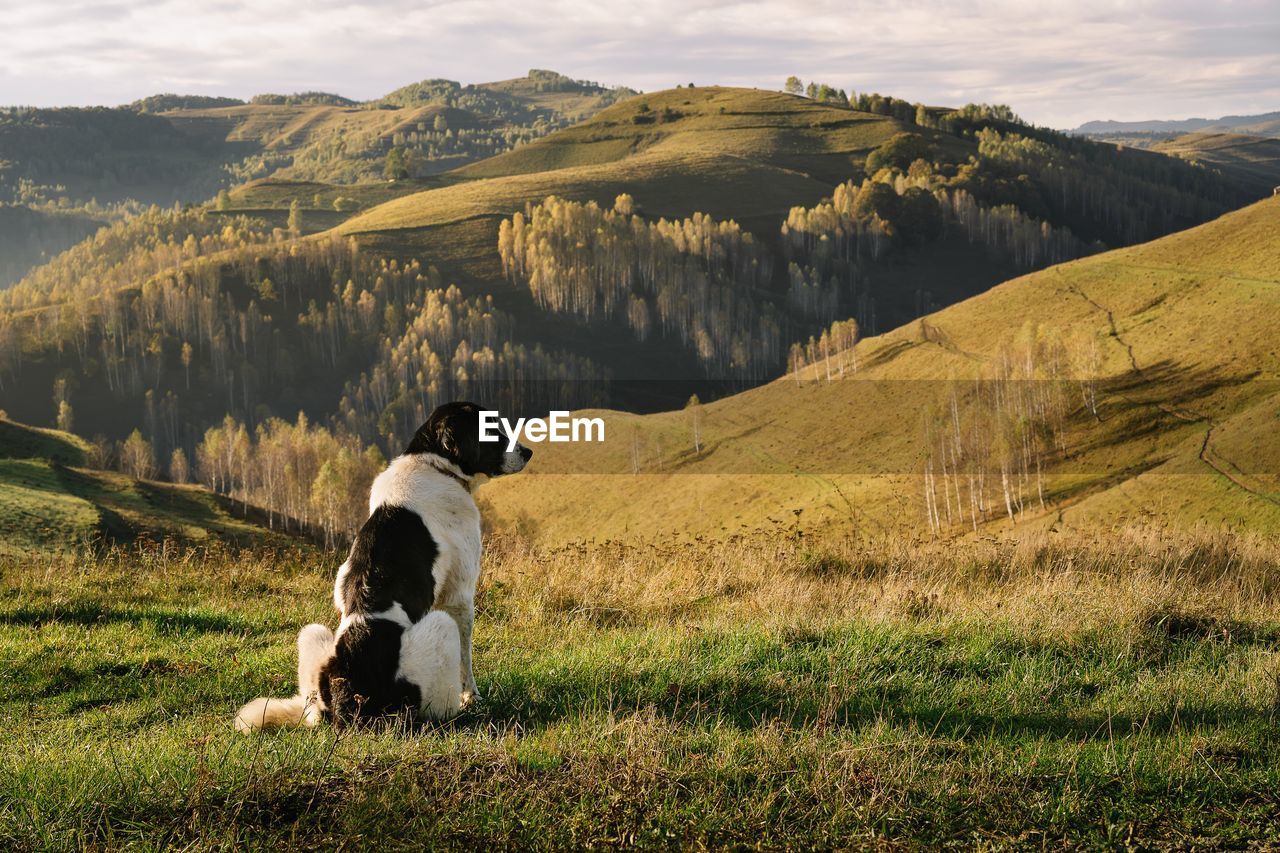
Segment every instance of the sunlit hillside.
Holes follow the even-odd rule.
[[[1280,388],[1280,355],[1273,322],[1280,305],[1280,199],[1260,203],[1190,231],[1024,276],[896,331],[860,342],[855,353],[840,353],[769,385],[693,409],[642,417],[605,411],[607,441],[602,445],[541,443],[528,473],[485,486],[484,499],[505,525],[551,541],[721,536],[764,530],[805,530],[843,535],[898,530],[921,536],[930,531],[922,476],[949,424],[948,401],[972,399],[972,378],[998,376],[1001,363],[1040,358],[1028,385],[1060,384],[1069,410],[1062,425],[1063,449],[1045,455],[1045,507],[1030,495],[1013,523],[1007,518],[993,461],[978,527],[996,532],[1016,525],[1105,526],[1126,521],[1280,529],[1280,447],[1274,440]],[[1061,374],[1054,380],[1043,362],[1051,346],[1029,357],[1029,340],[1063,346]],[[968,484],[952,484],[964,493],[943,535],[970,529]],[[1087,410],[1082,393],[1095,388],[1097,416]]]
[[[707,401],[776,379],[793,366],[792,350],[838,325],[843,338],[876,337],[1032,270],[1195,225],[1243,203],[1240,189],[1217,173],[1171,157],[1079,140],[1021,122],[1008,106],[932,108],[878,95],[821,99],[754,89],[691,86],[631,97],[559,78],[538,76],[488,89],[427,80],[357,108],[327,95],[269,96],[248,105],[185,104],[162,115],[201,116],[187,131],[282,157],[269,178],[249,181],[204,205],[133,213],[32,271],[0,297],[0,403],[19,421],[53,423],[55,388],[64,388],[79,431],[118,442],[140,427],[163,468],[179,449],[190,459],[224,427],[250,436],[304,419],[341,438],[354,458],[395,453],[434,405],[451,398],[480,398],[529,414],[551,408],[603,406],[648,413],[678,406],[696,392]],[[459,170],[415,175],[410,148],[468,139],[452,110],[486,110],[500,120],[532,116],[553,101],[580,115],[589,95],[603,108],[585,120]],[[268,501],[250,453],[231,480],[199,470],[207,486]],[[333,184],[340,176],[305,177],[302,162],[325,167],[356,163],[381,169],[383,180]],[[352,122],[369,123],[370,148]]]

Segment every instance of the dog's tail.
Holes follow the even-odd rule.
[[[311,727],[319,723],[322,716],[321,711],[314,697],[297,696],[288,698],[258,698],[245,705],[237,712],[234,723],[237,731],[247,734],[260,730],[287,727]]]
[[[312,624],[303,628],[298,635],[299,666],[298,671],[299,695],[289,698],[258,698],[242,707],[237,713],[234,722],[237,731],[248,734],[261,730],[285,727],[313,727],[321,722],[325,714],[325,709],[319,697],[319,681],[322,667],[333,654],[335,641],[333,633],[324,625]]]

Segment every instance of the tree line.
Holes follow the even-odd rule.
[[[686,219],[649,221],[636,213],[634,198],[623,193],[610,208],[551,197],[500,223],[498,247],[505,274],[528,287],[539,306],[591,322],[621,319],[639,341],[656,334],[679,339],[711,375],[758,381],[772,377],[781,361],[782,325],[767,297],[772,279],[772,260],[766,249],[733,221],[719,221],[698,212]]]
[[[1013,205],[983,206],[967,190],[949,188],[923,160],[917,159],[905,172],[893,167],[881,167],[874,178],[847,181],[836,187],[831,198],[812,207],[793,206],[780,229],[783,247],[788,259],[788,301],[801,316],[827,323],[851,314],[866,325],[871,320],[873,265],[898,249],[959,233],[970,243],[978,243],[1021,270],[1031,270],[1079,257],[1097,249],[1082,242],[1070,231],[1030,217]]]
[[[988,208],[1012,204],[1029,216],[1070,230],[1085,242],[1119,246],[1146,241],[1210,219],[1253,200],[1238,187],[1205,167],[1156,153],[1104,144],[1026,123],[1006,104],[969,104],[957,109],[933,108],[876,93],[845,92],[822,82],[805,83],[793,75],[785,81],[783,90],[838,107],[892,117],[905,124],[948,134],[978,143],[978,153],[962,163],[948,164],[933,162],[935,169],[945,170],[953,188],[966,190]],[[868,163],[869,176],[877,170]]]
[[[513,319],[493,307],[491,296],[466,299],[457,287],[427,290],[399,334],[383,336],[374,365],[345,387],[338,409],[344,429],[367,440],[381,440],[384,447],[393,447],[422,423],[436,405],[451,399],[477,399],[504,412],[522,413],[600,405],[606,403],[608,375],[588,359],[568,353],[526,346],[515,341]]]
[[[312,422],[301,412],[294,422],[273,417],[252,428],[230,414],[204,431],[191,452],[180,446],[165,454],[137,428],[121,441],[114,442],[99,434],[88,442],[87,460],[89,467],[118,470],[138,480],[166,479],[177,484],[198,483],[239,503],[244,513],[252,506],[263,511],[270,529],[323,535],[330,546],[345,541],[367,516],[367,495],[373,479],[386,465],[380,448],[364,445],[356,436]]]

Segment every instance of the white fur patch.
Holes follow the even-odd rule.
[[[350,570],[350,566],[349,561],[343,563],[339,569],[334,583],[333,598],[335,609],[341,614],[345,613],[342,590],[346,577]]]
[[[406,454],[394,459],[374,481],[370,497],[370,512],[384,504],[402,507],[416,513],[424,522],[439,550],[433,567],[435,607],[445,607],[456,601],[472,601],[479,574],[481,548],[480,513],[470,492],[452,477],[440,471],[441,466],[462,476],[456,465],[435,454]]]
[[[457,713],[460,707],[460,640],[457,625],[448,614],[437,610],[427,614],[402,635],[399,666],[397,676],[417,686],[421,695],[420,709],[423,714],[439,719],[447,718]]]
[[[399,602],[394,602],[391,607],[385,610],[372,613],[359,613],[345,614],[342,619],[336,632],[336,637],[341,637],[344,632],[353,625],[360,624],[365,624],[369,621],[379,619],[393,622],[404,629],[409,628],[412,623],[407,613]]]
[[[335,635],[327,626],[314,623],[306,626],[300,631],[297,639],[298,655],[298,695],[311,699],[318,704],[320,671],[334,653]]]

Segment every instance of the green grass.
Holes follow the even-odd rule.
[[[636,96],[601,110],[590,119],[533,143],[460,169],[458,173],[471,177],[496,177],[616,163],[637,155],[659,153],[670,156],[721,155],[801,171],[832,186],[848,178],[850,164],[861,161],[869,151],[906,126],[888,117],[853,111],[778,92],[713,86],[693,89],[673,89]],[[970,146],[952,137],[912,126],[952,155],[965,153]]]
[[[604,109],[590,119],[529,144],[450,173],[458,183],[392,200],[354,218],[339,229],[346,234],[428,228],[479,216],[506,216],[553,193],[569,199],[610,202],[621,192],[630,192],[648,216],[682,217],[697,212],[741,220],[770,215],[774,228],[794,205],[816,203],[863,162],[868,152],[906,126],[894,119],[827,106],[802,98],[759,90],[710,87],[693,90],[670,90],[632,98]],[[961,158],[971,145],[953,137],[914,127],[945,151]],[[635,123],[641,103],[647,105],[652,115],[671,110],[672,120]]]
[[[545,578],[520,586],[534,564],[490,560],[478,621],[477,672],[487,702],[451,723],[336,732],[329,728],[245,738],[232,733],[231,715],[249,697],[292,690],[293,634],[306,620],[334,621],[326,598],[335,557],[316,554],[169,556],[148,552],[0,565],[0,698],[6,725],[0,736],[0,844],[21,849],[123,845],[456,848],[482,843],[524,847],[659,846],[1083,845],[1159,846],[1280,841],[1280,746],[1274,661],[1280,628],[1264,607],[1233,619],[1190,616],[1169,608],[1128,613],[1122,581],[1112,589],[1121,616],[1029,621],[1014,614],[1026,590],[993,588],[985,608],[951,607],[952,598],[907,597],[880,619],[854,610],[802,619],[749,615],[750,588],[725,595],[746,607],[737,615],[674,616],[640,606],[618,619],[613,609],[541,595]],[[810,570],[792,554],[782,572]]]
[[[3,459],[0,463],[0,552],[11,553],[43,548],[79,544],[93,537],[100,519],[99,513],[89,501],[66,490],[59,475],[47,461]]]
[[[339,215],[333,207],[334,201],[340,198],[352,200],[358,206],[351,210],[341,212],[339,222],[361,209],[370,208],[404,195],[447,184],[452,179],[443,175],[424,178],[354,184],[332,184],[313,181],[298,181],[270,178],[252,181],[236,188],[228,194],[227,214],[247,213],[260,216],[262,211],[286,212],[295,200],[303,210],[304,221],[308,215]]]
[[[71,433],[57,430],[34,427],[0,417],[0,458],[11,459],[44,459],[67,465],[85,465],[88,444],[82,439]]]

